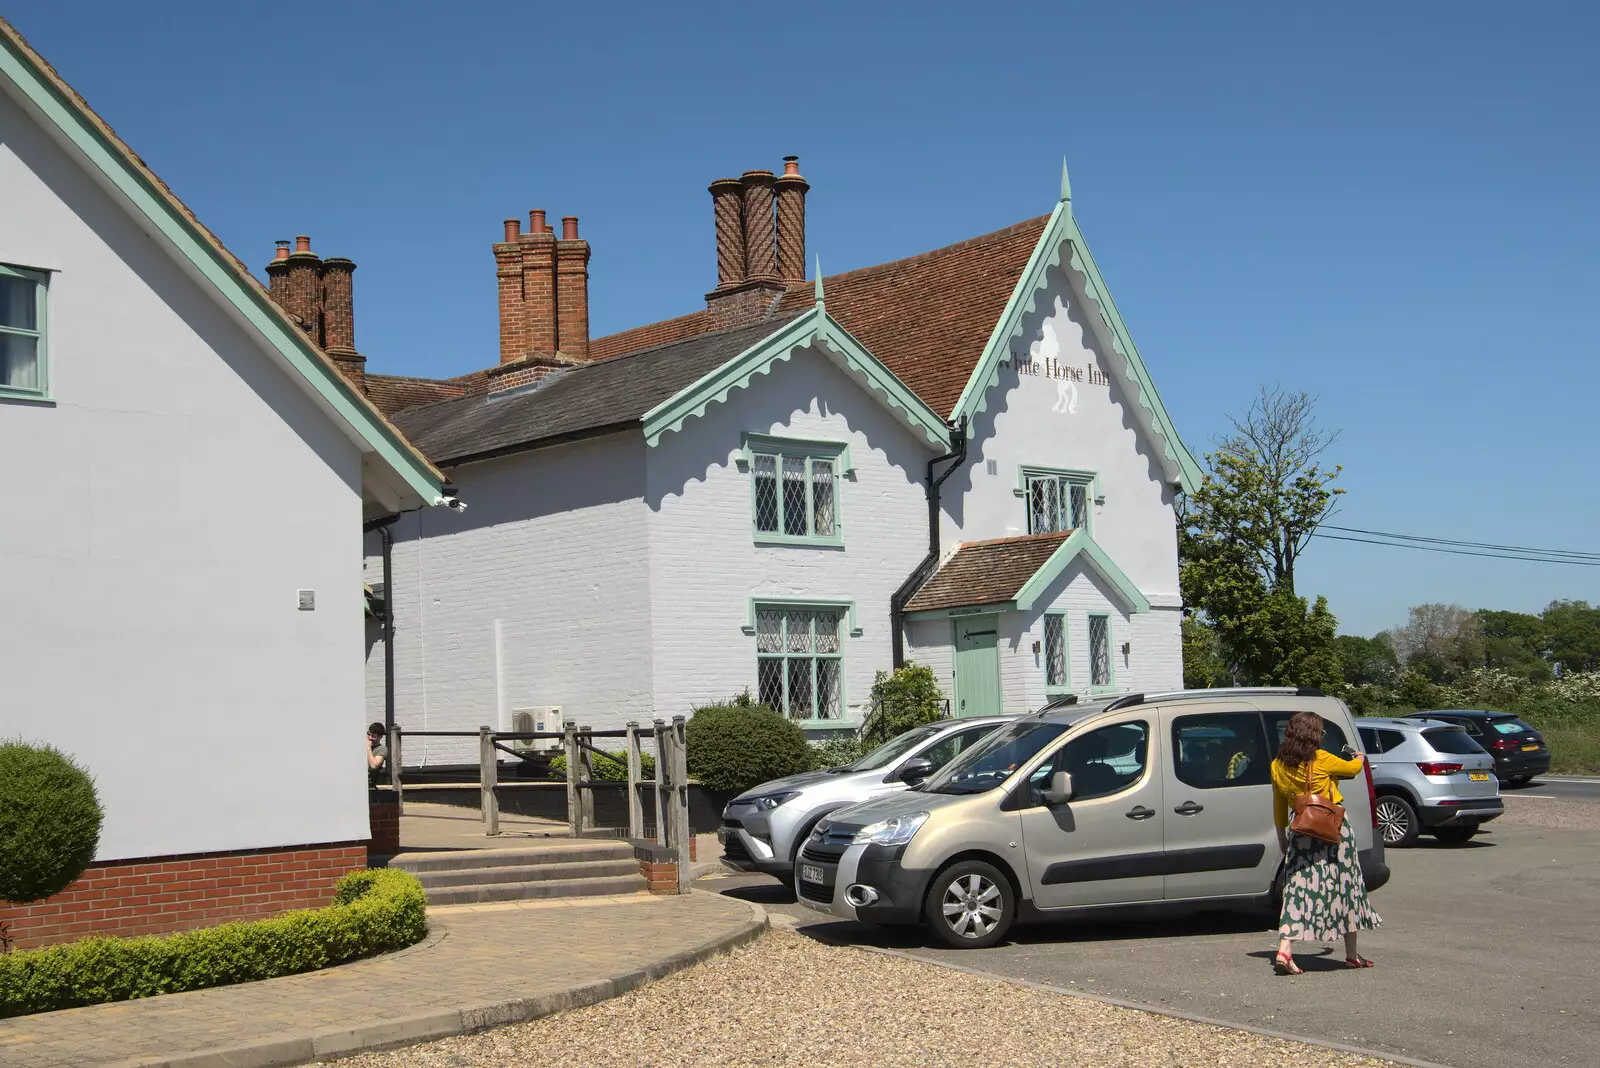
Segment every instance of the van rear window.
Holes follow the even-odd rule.
[[[1483,749],[1461,728],[1435,728],[1423,732],[1423,737],[1437,752],[1455,755],[1474,755],[1484,753]]]

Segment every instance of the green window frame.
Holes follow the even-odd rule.
[[[750,473],[752,537],[757,545],[843,545],[840,499],[840,483],[852,471],[845,443],[782,438],[747,433],[739,465]]]
[[[1085,470],[1026,465],[1019,466],[1018,483],[1014,493],[1023,500],[1028,534],[1034,534],[1083,529],[1092,535],[1094,506],[1102,502],[1096,472]]]
[[[1089,613],[1087,619],[1091,692],[1104,692],[1115,687],[1115,670],[1113,650],[1112,619],[1109,613]]]
[[[47,315],[49,277],[46,272],[0,263],[0,397],[41,400],[49,398],[49,365]]]
[[[757,658],[757,688],[759,699],[793,721],[843,722],[847,717],[843,669],[843,640],[850,610],[844,606],[818,606],[759,602],[753,605]]]
[[[1048,612],[1043,615],[1043,627],[1042,654],[1047,696],[1070,692],[1070,661],[1066,614],[1061,612]]]

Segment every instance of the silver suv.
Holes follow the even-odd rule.
[[[924,922],[947,945],[976,949],[999,942],[1015,920],[1071,915],[1110,906],[1273,907],[1279,858],[1269,768],[1290,716],[1312,710],[1326,721],[1324,748],[1337,754],[1358,738],[1345,704],[1316,690],[1281,688],[1139,694],[1034,713],[996,730],[913,790],[839,811],[820,822],[797,856],[797,895],[804,906],[844,918],[888,924]],[[1389,879],[1381,839],[1375,834],[1370,777],[1352,781],[1342,792],[1368,887],[1375,890]]]
[[[1010,722],[1010,717],[988,717],[942,721],[905,732],[850,765],[776,779],[743,792],[725,806],[718,836],[724,847],[723,863],[740,870],[768,873],[787,883],[793,880],[795,852],[820,818],[834,810],[886,794],[897,793],[937,771],[1000,724]]]
[[[1385,845],[1392,847],[1409,847],[1422,832],[1449,844],[1464,844],[1476,834],[1481,824],[1501,816],[1504,809],[1492,756],[1476,743],[1460,724],[1413,718],[1393,719],[1363,718],[1355,720],[1364,748],[1369,755],[1376,794],[1376,818]]]

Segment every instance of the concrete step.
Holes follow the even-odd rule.
[[[636,870],[630,875],[482,884],[461,886],[427,887],[426,894],[429,905],[469,904],[504,901],[613,895],[642,892],[648,889],[647,881]]]
[[[640,873],[638,863],[631,855],[625,859],[481,868],[468,868],[439,871],[426,871],[415,873],[425,888],[540,882],[633,875]]]
[[[606,842],[600,841],[578,845],[419,852],[400,852],[389,861],[388,865],[420,875],[425,872],[465,870],[473,868],[520,867],[633,859],[633,846],[626,842]]]

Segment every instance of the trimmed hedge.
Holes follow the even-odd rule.
[[[258,921],[238,922],[168,936],[131,938],[94,937],[67,944],[0,955],[0,1018],[264,979],[315,970],[415,944],[427,934],[424,888],[412,874],[395,869],[353,871],[338,882],[334,904],[324,908],[293,911]]]
[[[725,704],[696,708],[686,725],[687,771],[711,791],[739,791],[776,778],[812,770],[817,760],[800,727],[765,704],[754,702],[747,692]]]
[[[591,753],[594,781],[604,781],[627,782],[626,752],[617,752],[608,758]],[[566,781],[567,759],[564,753],[551,758],[549,772],[552,778]],[[641,779],[653,780],[655,772],[655,762],[652,754],[641,752]]]
[[[17,739],[0,740],[0,900],[18,904],[42,900],[59,892],[76,879],[94,859],[103,817],[92,778],[69,756],[51,746],[29,744]]]

